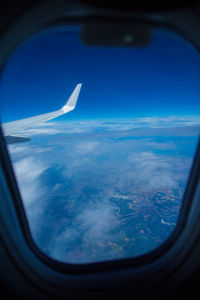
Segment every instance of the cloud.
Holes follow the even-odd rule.
[[[44,193],[43,188],[40,183],[39,181],[39,177],[47,168],[43,162],[39,162],[34,159],[32,156],[19,160],[13,164],[14,170],[18,184],[19,184],[21,195],[22,193],[22,198],[26,207],[27,207],[31,204],[38,199],[40,199],[43,193]]]
[[[15,154],[21,154],[25,152],[30,147],[28,147],[25,145],[22,146],[21,144],[20,146],[13,144],[9,145],[8,144],[8,149],[12,155]]]
[[[167,117],[149,117],[126,119],[122,120],[114,119],[111,121],[103,120],[73,121],[69,121],[63,122],[59,121],[43,123],[30,129],[25,130],[20,132],[20,134],[26,136],[49,135],[65,134],[86,133],[104,131],[123,131],[135,129],[140,128],[166,128],[185,127],[200,126],[200,120],[198,115],[197,117],[191,116],[178,117],[176,116],[169,116]]]
[[[174,159],[171,157],[164,155],[160,155],[156,154],[151,151],[147,151],[145,152],[137,153],[137,155],[134,154],[130,156],[130,162],[134,169],[135,179],[137,182],[136,186],[143,186],[146,188],[153,190],[157,189],[157,190],[165,188],[166,189],[176,188],[178,186],[178,182],[182,176],[181,173],[185,174],[186,169],[188,169],[189,163],[186,159],[185,162],[185,171],[183,168],[184,166],[181,164],[182,160],[178,158]]]
[[[30,224],[31,232],[33,233],[34,237],[38,231],[38,225],[40,222],[40,218],[43,212],[44,206],[44,201],[47,190],[46,187],[41,184],[40,180],[40,176],[47,168],[44,162],[36,160],[33,156],[26,157],[28,158],[21,159],[13,163],[14,170],[22,199],[25,208],[25,212],[28,218]]]
[[[12,157],[14,158],[14,155],[17,159],[17,157],[22,158],[20,157],[25,157],[31,154],[35,155],[34,156],[38,154],[42,154],[43,153],[52,151],[53,149],[52,147],[44,146],[39,146],[31,144],[28,142],[27,144],[21,143],[23,144],[12,144],[8,145],[8,150]]]
[[[175,128],[144,129],[127,129],[136,126],[132,120],[121,121],[100,121],[59,123],[57,129],[61,136],[51,136],[37,135],[40,137],[26,144],[9,145],[9,149],[23,201],[34,237],[41,249],[50,256],[62,261],[78,263],[98,261],[122,257],[125,255],[122,245],[125,237],[129,234],[126,228],[138,228],[137,216],[144,214],[144,210],[148,207],[150,211],[153,204],[152,196],[162,191],[170,195],[185,185],[192,161],[192,156],[180,151],[183,142],[188,143],[188,139],[194,134],[192,129],[188,130],[189,126],[176,130],[176,135],[182,139],[171,137],[169,132],[175,132]],[[142,118],[139,125],[146,123],[156,126],[164,121],[150,118]],[[160,227],[161,218],[155,221],[153,230]],[[44,125],[44,130],[56,124]],[[172,123],[177,125],[177,119],[171,118]],[[147,248],[143,247],[147,252],[151,246],[151,242]],[[124,218],[128,214],[132,215],[130,219]],[[195,147],[194,139],[190,147]],[[132,253],[138,252],[132,248]],[[182,120],[183,125],[187,120]]]
[[[116,237],[114,237],[113,231],[118,227],[119,222],[114,213],[115,207],[113,204],[102,199],[102,201],[95,205],[87,205],[84,210],[79,212],[75,218],[71,222],[73,225],[68,226],[62,230],[62,231],[55,239],[55,243],[53,243],[50,251],[50,255],[60,260],[64,260],[68,261],[72,263],[84,263],[98,260],[102,260],[107,259],[111,256],[113,251],[111,247],[105,251],[105,247],[109,246],[112,240],[116,241]],[[69,246],[73,244],[74,248]]]
[[[80,222],[85,229],[84,232],[84,240],[89,242],[91,244],[95,245],[99,242],[104,243],[109,241],[111,237],[110,233],[115,227],[118,223],[118,219],[114,216],[114,212],[115,208],[113,204],[109,202],[110,201],[106,202],[103,199],[102,203],[98,204],[96,208],[96,206],[87,208],[82,211],[77,217],[77,222]]]
[[[177,149],[177,147],[174,142],[165,142],[159,143],[161,142],[149,141],[151,142],[147,142],[147,144],[146,144],[148,148],[153,150],[157,149],[162,150],[173,150]]]
[[[84,141],[76,144],[76,148],[77,154],[84,154],[82,155],[88,154],[94,151],[96,152],[97,150],[98,145],[101,143],[93,141],[88,141],[84,142]]]

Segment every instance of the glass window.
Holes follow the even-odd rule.
[[[200,61],[197,51],[184,40],[173,33],[160,30],[154,30],[151,44],[145,48],[86,46],[80,41],[78,27],[69,27],[49,30],[28,40],[13,53],[5,67],[1,80],[1,117],[10,155],[33,239],[39,248],[50,257],[63,262],[80,264],[135,257],[145,254],[158,247],[171,235],[177,223],[185,189],[196,148],[200,129]],[[75,109],[50,121],[31,119],[32,124],[24,122],[6,123],[60,110],[78,83],[82,85]],[[13,131],[7,134],[9,125]]]

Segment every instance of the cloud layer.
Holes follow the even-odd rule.
[[[182,199],[198,137],[198,128],[194,120],[177,120],[173,116],[172,120],[175,127],[166,126],[170,120],[141,119],[138,125],[142,126],[146,122],[155,128],[141,129],[136,127],[132,121],[101,121],[61,123],[51,123],[34,129],[32,141],[22,144],[10,145],[9,150],[25,208],[33,236],[39,247],[47,254],[59,260],[74,263],[92,262],[140,255],[153,249],[165,240],[172,231],[176,223]]]
[[[24,130],[25,131],[20,134],[31,137],[37,135],[53,135],[65,133],[70,134],[79,133],[107,131],[123,131],[140,128],[173,128],[177,127],[179,128],[192,127],[197,126],[199,131],[200,123],[199,117],[183,117],[171,116],[169,117],[150,117],[138,118],[119,120],[113,120],[109,121],[103,120],[93,120],[62,122],[51,122],[43,123],[33,128]]]

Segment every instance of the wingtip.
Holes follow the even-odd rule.
[[[65,105],[62,108],[62,110],[65,112],[69,111],[69,107],[71,111],[72,110],[76,107],[76,105],[77,101],[79,96],[80,90],[82,86],[82,83],[78,83],[72,93]]]

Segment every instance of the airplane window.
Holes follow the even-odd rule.
[[[151,43],[145,47],[134,47],[90,46],[83,44],[79,37],[79,31],[76,27],[62,28],[45,31],[31,38],[18,47],[7,62],[1,78],[1,120],[7,145],[15,173],[32,236],[37,246],[48,256],[62,262],[80,264],[136,257],[146,254],[160,246],[170,237],[176,226],[200,131],[200,61],[197,51],[185,40],[174,33],[161,30],[153,30]]]

